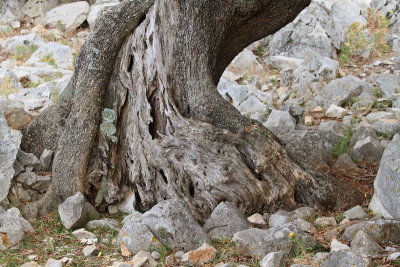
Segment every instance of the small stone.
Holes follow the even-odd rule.
[[[73,263],[73,259],[68,257],[64,257],[60,260],[66,265],[69,265]]]
[[[185,253],[186,252],[181,251],[177,251],[174,255],[174,257],[178,258],[182,258]]]
[[[302,207],[293,211],[293,219],[301,219],[307,221],[311,218],[315,216],[315,209],[308,207]]]
[[[52,158],[53,154],[53,151],[46,149],[45,149],[42,154],[40,158],[40,161],[42,165],[43,170],[45,171],[49,171],[51,167]]]
[[[29,255],[27,258],[32,261],[37,260],[39,256],[37,255]]]
[[[189,262],[197,264],[202,264],[208,262],[212,260],[216,257],[217,251],[215,248],[211,246],[206,243],[205,242],[202,246],[195,250],[185,253],[182,257],[182,262]]]
[[[370,236],[363,231],[359,231],[351,242],[351,249],[352,249],[361,253],[367,256],[375,256],[379,254],[383,249],[380,245],[375,242]]]
[[[87,229],[96,229],[103,228],[117,231],[119,227],[119,223],[116,220],[108,218],[103,218],[105,219],[98,220],[94,220],[87,223],[86,226]]]
[[[315,229],[316,228],[309,223],[309,222],[299,219],[298,219],[293,222],[293,223],[298,231],[302,232],[306,232],[310,233],[314,231]]]
[[[393,247],[389,247],[389,246],[385,248],[385,251],[388,252],[398,252],[399,250]]]
[[[285,224],[293,221],[293,217],[292,219],[293,214],[289,212],[282,210],[279,211],[273,214],[269,217],[269,226],[272,227],[277,227],[281,226]]]
[[[223,263],[219,263],[213,267],[235,267],[233,264],[229,263],[225,263],[221,262]]]
[[[312,111],[314,113],[322,113],[324,111],[323,107],[319,106],[315,107]]]
[[[63,203],[58,206],[58,211],[62,222],[64,226],[68,229],[80,227],[86,224],[87,220],[90,218],[97,218],[100,216],[95,209],[86,199],[82,193],[79,192],[74,195],[66,199]]]
[[[313,260],[314,263],[319,265],[322,262],[328,257],[329,253],[327,252],[319,252],[314,255]]]
[[[348,250],[350,249],[349,246],[346,245],[340,242],[336,239],[333,239],[330,246],[331,248],[331,252],[335,251],[344,250]]]
[[[346,211],[343,215],[350,220],[358,219],[362,219],[368,216],[368,215],[361,206],[356,206]]]
[[[116,205],[109,205],[108,208],[109,213],[111,214],[115,214],[119,212],[118,206]]]
[[[314,117],[312,116],[308,116],[310,115],[304,117],[304,121],[305,125],[310,126],[312,126],[314,122]]]
[[[64,264],[61,260],[57,260],[50,258],[46,263],[45,267],[63,267],[64,265]]]
[[[342,118],[348,114],[347,110],[341,107],[337,106],[333,104],[332,105],[331,104],[325,114],[329,117],[334,118]]]
[[[257,213],[256,213],[246,219],[251,223],[257,225],[264,225],[267,223],[264,220],[262,215]]]
[[[24,264],[19,267],[40,267],[42,266],[37,263],[33,261],[25,263]]]
[[[99,253],[99,249],[94,245],[89,245],[91,246],[86,246],[82,251],[85,257],[89,257],[97,255]]]
[[[400,258],[400,252],[397,252],[390,254],[387,258],[388,261],[392,261],[399,260]]]
[[[286,253],[285,253],[281,251],[277,252],[272,252],[267,255],[262,259],[260,263],[260,267],[276,267],[285,266],[286,260]]]
[[[141,251],[135,255],[128,263],[129,264],[132,266],[137,267],[157,267],[157,262],[152,258],[150,253],[148,252]]]
[[[245,215],[237,207],[230,203],[222,202],[213,210],[209,219],[205,223],[203,228],[209,236],[213,239],[221,239],[232,238],[234,234],[240,231],[248,229],[252,226],[247,220]]]
[[[81,240],[82,239],[95,239],[96,237],[96,235],[90,232],[89,232],[82,228],[72,232],[72,236],[73,234],[77,239]]]
[[[151,253],[151,257],[155,260],[158,261],[161,257],[160,253],[156,251],[154,251]]]
[[[322,262],[321,267],[337,267],[341,266],[346,267],[350,266],[359,267],[369,267],[370,265],[370,260],[359,252],[349,250],[345,250],[335,251],[330,253],[325,261]]]
[[[320,217],[316,219],[314,224],[316,225],[320,225],[324,227],[329,226],[336,226],[337,224],[337,223],[334,217]]]

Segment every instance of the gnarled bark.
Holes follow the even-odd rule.
[[[327,178],[314,178],[294,163],[269,131],[257,123],[243,116],[217,93],[216,84],[229,62],[246,46],[259,39],[275,32],[295,18],[298,13],[309,4],[310,0],[223,0],[168,0],[150,1],[127,1],[106,11],[80,53],[74,76],[60,102],[36,119],[24,132],[23,149],[39,154],[46,147],[57,151],[53,164],[53,183],[43,199],[26,207],[25,212],[31,214],[48,212],[74,192],[81,191],[100,209],[123,198],[122,185],[126,185],[135,192],[139,208],[148,209],[158,202],[176,196],[182,198],[199,220],[205,220],[213,208],[221,201],[231,201],[248,213],[274,209],[276,207],[294,207],[297,200],[309,205],[324,206],[335,205],[334,183]]]

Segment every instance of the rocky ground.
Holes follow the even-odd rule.
[[[39,199],[51,182],[51,165],[53,152],[46,150],[40,158],[20,150],[21,130],[36,116],[55,102],[69,81],[74,69],[74,59],[94,24],[100,10],[119,1],[66,1],[8,0],[0,3],[0,254],[0,266],[158,266],[394,266],[400,265],[400,5],[398,0],[316,0],[290,24],[275,34],[253,44],[238,55],[224,73],[218,86],[220,94],[242,113],[262,123],[277,136],[293,159],[309,171],[328,173],[335,179],[353,183],[364,193],[363,199],[356,199],[360,206],[352,207],[355,196],[343,195],[341,205],[329,213],[303,207],[293,211],[284,211],[276,207],[276,214],[244,214],[230,203],[220,203],[203,225],[197,222],[180,201],[172,199],[161,203],[142,214],[135,210],[135,197],[126,189],[125,201],[108,207],[108,214],[98,214],[80,193],[71,197],[52,214],[29,222],[22,217],[18,208],[27,203]]]

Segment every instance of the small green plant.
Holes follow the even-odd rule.
[[[38,48],[36,45],[32,44],[31,44],[27,46],[23,45],[19,45],[15,47],[14,53],[14,57],[16,61],[24,61],[28,59]]]
[[[337,143],[333,148],[332,150],[332,154],[334,158],[337,158],[344,154],[348,152],[349,145],[353,135],[355,126],[358,122],[358,120],[353,118],[350,124],[343,134],[344,135],[340,137]]]
[[[375,98],[381,98],[381,91],[379,87],[373,87],[372,92],[372,93]]]
[[[307,255],[308,254],[306,249],[300,237],[293,232],[292,231],[289,235],[289,239],[290,238],[292,243],[292,247],[290,253],[290,257],[295,258],[305,258]]]
[[[260,57],[264,56],[265,52],[265,51],[264,47],[260,46],[259,46],[254,50],[256,51],[253,51],[256,56]]]
[[[345,216],[344,216],[340,214],[338,215],[336,215],[335,218],[336,222],[339,223],[345,219]]]
[[[14,86],[13,81],[10,77],[6,77],[0,81],[0,95],[3,95],[8,96],[11,94],[17,93],[18,91]]]
[[[387,133],[379,132],[378,130],[377,135],[377,136],[381,137],[388,140],[394,139],[393,138],[396,134],[395,132],[391,132]]]
[[[58,20],[55,26],[56,28],[62,31],[65,31],[66,27],[65,24],[64,24],[59,20]]]
[[[369,11],[367,25],[365,26],[358,22],[351,24],[346,34],[346,41],[341,48],[341,51],[339,57],[339,62],[342,67],[349,63],[354,58],[354,52],[370,48],[371,52],[369,58],[363,60],[365,61],[370,60],[378,57],[388,52],[389,50],[389,46],[385,37],[388,32],[388,27],[390,23],[389,19],[383,16],[376,10],[370,9]]]
[[[52,66],[56,67],[57,65],[52,53],[47,53],[49,54],[45,54],[40,60],[40,62],[44,62],[47,63]]]

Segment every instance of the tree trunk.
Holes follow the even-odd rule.
[[[40,155],[45,148],[56,151],[53,163],[53,178],[52,185],[41,200],[26,206],[23,212],[32,216],[49,212],[70,195],[81,190],[99,210],[122,199],[127,188],[135,192],[138,209],[149,209],[158,202],[175,196],[183,199],[198,220],[204,221],[220,201],[232,202],[248,213],[271,210],[277,207],[294,207],[296,202],[319,207],[335,207],[336,196],[333,192],[338,183],[325,176],[311,176],[290,159],[275,137],[266,129],[256,122],[244,117],[218,94],[216,86],[225,68],[240,51],[253,42],[277,31],[295,18],[297,14],[309,4],[310,0],[157,0],[130,0],[110,8],[104,12],[82,49],[77,61],[75,73],[60,101],[41,115],[24,131],[23,150]]]

